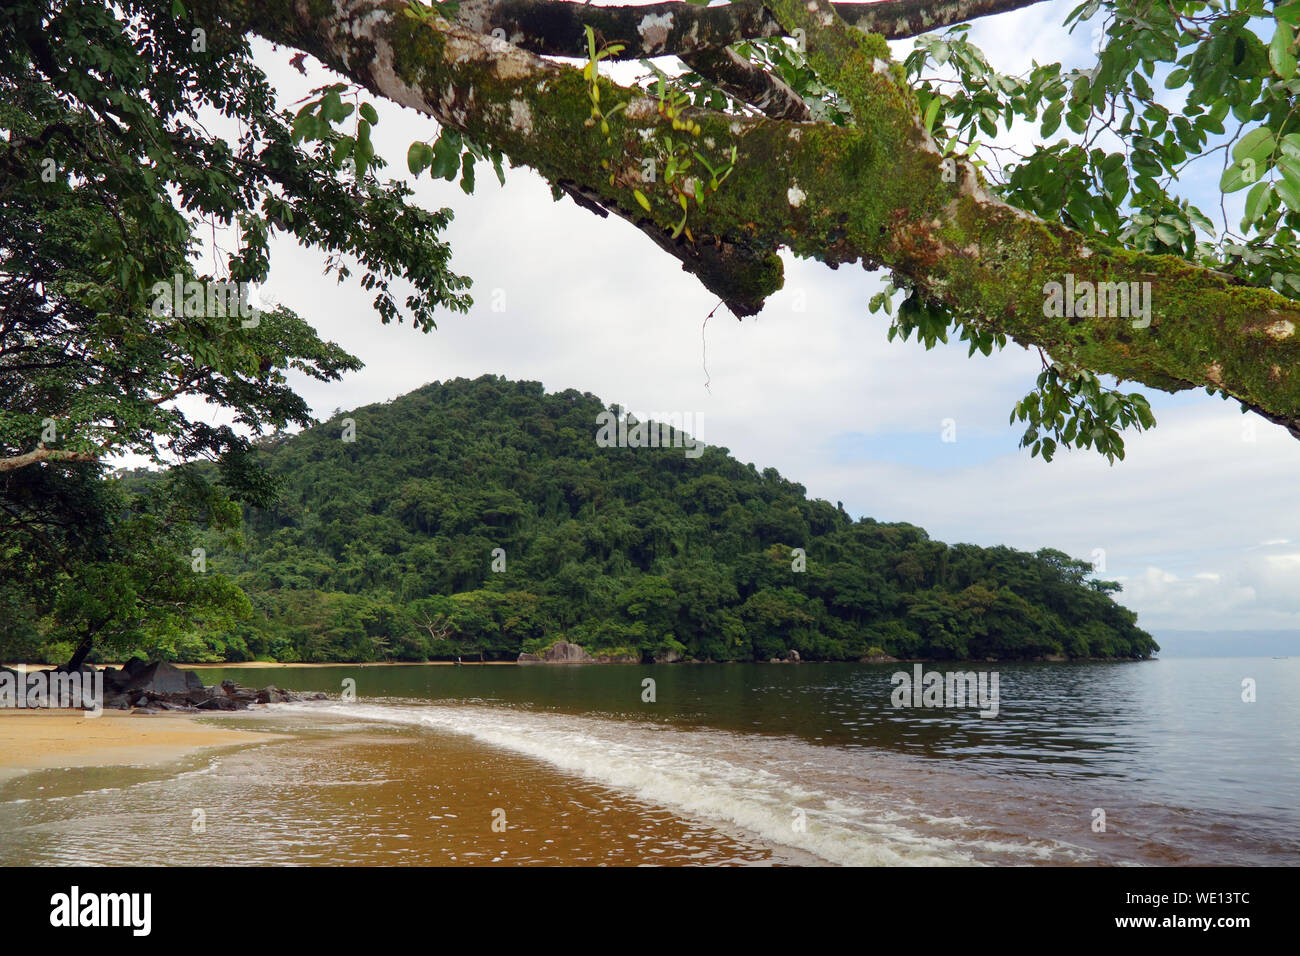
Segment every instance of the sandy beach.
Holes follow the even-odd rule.
[[[259,743],[279,736],[214,726],[183,715],[138,715],[107,712],[95,719],[73,711],[0,710],[0,782],[33,770],[127,765],[152,766],[168,763],[199,749]]]

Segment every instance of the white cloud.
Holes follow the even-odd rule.
[[[1159,617],[1159,627],[1192,630],[1205,629],[1207,619],[1223,621],[1223,629],[1275,629],[1300,628],[1300,613],[1296,601],[1296,585],[1300,575],[1300,553],[1237,558],[1222,572],[1202,573],[1181,577],[1150,566],[1126,585],[1124,595],[1131,605],[1140,605],[1151,617]]]

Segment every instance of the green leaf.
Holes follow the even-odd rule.
[[[1272,131],[1266,127],[1261,126],[1254,129],[1237,140],[1232,151],[1232,159],[1239,163],[1248,158],[1254,160],[1258,166],[1262,167],[1263,163],[1273,152],[1275,141]]]
[[[313,113],[304,110],[299,113],[292,123],[292,137],[295,142],[314,139],[318,137],[319,121]]]
[[[935,120],[937,116],[940,105],[940,98],[936,95],[931,100],[926,109],[924,120],[924,126],[927,133],[931,132]]]
[[[1266,207],[1270,193],[1269,188],[1270,184],[1266,181],[1259,181],[1247,195],[1243,217],[1241,225],[1244,231],[1259,218]]]
[[[1296,185],[1300,186],[1300,158],[1289,156],[1284,156],[1279,158],[1277,168],[1282,173],[1284,178]]]
[[[370,165],[374,155],[374,150],[368,135],[364,137],[358,137],[353,152],[353,157],[356,168],[356,177],[359,182],[364,178],[367,169]]]
[[[1181,246],[1181,242],[1177,231],[1172,226],[1162,223],[1155,226],[1153,231],[1158,239],[1166,245],[1173,246]]]
[[[472,152],[467,151],[462,155],[461,168],[461,176],[460,185],[463,191],[467,194],[473,194],[475,183],[474,168],[475,158]]]
[[[1300,211],[1300,177],[1288,173],[1283,168],[1283,177],[1274,183],[1274,187],[1277,193],[1292,211]]]
[[[1220,188],[1226,194],[1255,184],[1266,170],[1268,161],[1274,150],[1276,143],[1273,132],[1266,127],[1257,127],[1238,139],[1232,150],[1233,164],[1226,168],[1220,179]]]
[[[408,149],[407,162],[411,173],[417,176],[432,163],[434,154],[432,149],[427,143],[419,142],[413,142]]]
[[[460,164],[460,147],[459,140],[454,141],[445,131],[435,143],[433,148],[434,156],[430,168],[430,175],[436,179],[440,178],[450,181],[454,179]]]
[[[1220,180],[1220,189],[1225,194],[1237,191],[1253,184],[1260,178],[1254,173],[1253,161],[1247,160],[1248,165],[1244,170],[1241,165],[1234,163],[1225,169]]]
[[[344,163],[352,153],[354,148],[354,141],[352,137],[348,136],[344,136],[339,139],[335,146],[331,157],[333,165],[337,168],[341,168]]]
[[[319,115],[326,123],[331,123],[340,118],[339,114],[343,112],[343,105],[339,93],[335,90],[331,90],[320,101]]]
[[[1291,51],[1295,38],[1293,27],[1285,23],[1279,23],[1269,46],[1269,61],[1274,71],[1283,79],[1289,79],[1295,75],[1297,63],[1296,57]]]
[[[651,206],[649,200],[640,189],[633,189],[634,197],[640,206],[647,212],[651,212]]]
[[[1062,102],[1056,102],[1045,110],[1043,114],[1041,133],[1044,137],[1051,136],[1060,126],[1063,107]]]

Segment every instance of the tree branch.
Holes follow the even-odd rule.
[[[99,462],[97,456],[91,453],[69,451],[56,449],[39,448],[31,452],[6,458],[0,458],[0,473],[11,471],[42,461],[61,461],[83,463]]]
[[[771,74],[728,48],[684,54],[681,58],[687,66],[715,84],[721,90],[738,100],[750,104],[771,118],[803,122],[812,120],[811,111],[802,98],[780,78]]]
[[[580,70],[543,60],[504,41],[437,20],[424,23],[405,15],[403,3],[338,0],[327,6],[300,0],[209,0],[242,13],[250,29],[311,54],[371,90],[503,150],[515,163],[532,166],[552,182],[573,184],[592,204],[616,211],[669,244],[691,250],[677,255],[721,297],[755,309],[781,285],[780,246],[834,266],[853,261],[893,269],[924,299],[949,306],[962,321],[1048,350],[1065,362],[1169,391],[1200,384],[1221,390],[1293,430],[1300,428],[1300,305],[1267,289],[1248,287],[1176,257],[1147,255],[1112,246],[1012,208],[989,194],[974,168],[943,157],[922,124],[914,98],[882,37],[855,31],[836,16],[828,0],[767,0],[787,30],[804,29],[811,66],[852,105],[857,126],[799,123],[695,110],[687,115],[699,127],[693,143],[716,156],[736,146],[736,169],[702,207],[686,204],[694,241],[664,239],[683,215],[674,186],[642,178],[642,161],[661,135],[680,136],[652,98],[599,79],[609,132],[589,122],[589,87]],[[1045,285],[1069,277],[1075,284],[1132,283],[1149,290],[1150,322],[1140,323],[1125,315],[1063,316],[1046,309]]]
[[[457,21],[471,30],[490,35],[497,30],[506,41],[538,55],[581,56],[584,48],[584,27],[591,26],[606,42],[626,45],[616,59],[688,54],[706,50],[719,50],[739,41],[790,34],[774,16],[765,0],[738,0],[727,5],[704,7],[685,2],[664,2],[641,5],[601,6],[556,0],[466,0],[460,4]],[[962,22],[1035,4],[1043,0],[884,0],[872,3],[835,3],[842,19],[863,32],[879,33],[889,39],[903,39]]]

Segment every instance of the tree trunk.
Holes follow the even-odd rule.
[[[69,671],[76,671],[80,669],[94,646],[94,636],[92,632],[80,643],[63,669]]]

